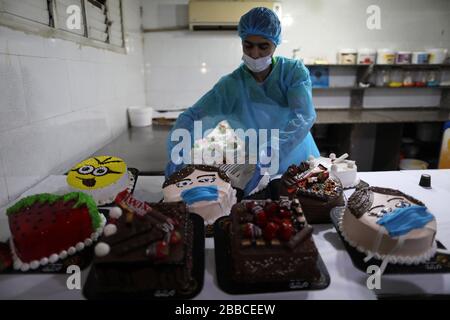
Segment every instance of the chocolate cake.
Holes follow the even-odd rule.
[[[309,223],[330,223],[330,210],[337,206],[343,206],[345,203],[343,197],[343,188],[341,182],[337,179],[329,175],[329,172],[326,167],[319,165],[317,167],[311,166],[306,162],[302,162],[299,166],[295,165],[291,165],[283,175],[280,189],[280,195],[289,197],[290,198],[297,197],[301,204],[307,219]]]
[[[299,201],[295,198],[292,202],[286,198],[279,201],[263,200],[256,200],[244,201],[233,206],[231,214],[231,228],[230,233],[232,264],[233,268],[232,276],[235,281],[250,283],[266,282],[266,283],[300,279],[307,281],[315,281],[321,276],[317,266],[318,252],[311,236],[312,228],[305,220]]]
[[[128,294],[135,296],[141,293],[145,293],[162,291],[166,292],[171,291],[179,293],[188,294],[197,288],[197,284],[192,274],[193,262],[192,250],[193,246],[193,227],[187,211],[186,205],[182,202],[174,203],[150,203],[150,209],[144,214],[127,211],[114,221],[116,228],[101,237],[100,242],[95,249],[96,253],[93,266],[98,294],[107,294],[112,292],[119,295]]]

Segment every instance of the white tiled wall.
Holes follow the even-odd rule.
[[[323,58],[332,63],[336,61],[336,52],[342,48],[381,48],[385,47],[401,50],[419,50],[432,47],[450,47],[450,24],[448,23],[450,14],[450,0],[398,0],[394,1],[384,0],[282,0],[283,43],[277,48],[277,55],[292,57],[293,49],[300,48],[300,55],[304,58]],[[183,30],[180,31],[152,32],[144,34],[145,47],[146,85],[147,103],[160,109],[176,109],[191,106],[223,75],[232,71],[239,65],[242,54],[240,40],[236,32],[226,31],[213,31],[191,32]],[[188,0],[143,0],[143,28],[179,27],[187,24],[187,8]],[[369,5],[378,5],[381,10],[381,30],[369,30],[366,26],[367,15],[366,10]],[[334,105],[327,100],[324,106],[337,105],[348,106],[349,96],[343,97],[340,92]],[[320,107],[323,100],[317,95],[316,106]]]
[[[48,38],[27,34],[4,27],[0,27],[0,207],[8,201],[14,199],[25,190],[50,174],[64,172],[74,163],[91,154],[125,130],[127,126],[126,107],[133,105],[145,105],[146,101],[140,9],[141,0],[123,0],[124,18],[127,54],[121,54],[110,51],[84,46],[65,40]]]

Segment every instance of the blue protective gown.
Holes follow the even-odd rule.
[[[214,128],[221,120],[227,120],[233,129],[279,129],[279,174],[285,172],[290,164],[298,164],[312,155],[316,157],[320,155],[310,131],[316,119],[316,115],[312,100],[312,91],[309,71],[301,61],[282,57],[275,57],[273,61],[272,70],[263,83],[258,83],[243,63],[234,72],[221,78],[216,85],[195,104],[180,115],[172,129],[183,128],[189,130],[193,136],[194,120],[202,120],[203,131]],[[182,167],[176,166],[169,161],[166,171],[166,177]],[[178,142],[172,142],[169,134],[168,143],[168,152],[170,160],[171,148]]]

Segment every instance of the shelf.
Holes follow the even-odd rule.
[[[434,107],[406,107],[402,108],[364,108],[354,109],[348,108],[344,109],[332,108],[334,109],[316,108],[317,118],[316,124],[359,124],[364,123],[368,124],[383,123],[403,123],[426,122],[444,122],[450,120],[450,109]]]
[[[382,67],[407,68],[450,68],[450,64],[375,64],[372,66],[377,67]],[[306,67],[350,67],[348,68],[355,67],[368,67],[372,65],[368,64],[347,64],[349,65],[343,64],[305,64]]]
[[[388,87],[390,86],[382,87],[378,86],[362,87],[353,86],[341,87],[312,87],[313,90],[356,90],[377,89],[391,89],[389,90],[396,89],[450,89],[450,85],[444,85],[446,86],[442,86],[426,87],[428,86],[422,87]]]
[[[365,89],[364,87],[350,86],[344,86],[342,87],[312,87],[313,90],[361,90]]]

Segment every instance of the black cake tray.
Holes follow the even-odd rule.
[[[75,265],[79,266],[81,270],[85,269],[92,261],[94,254],[94,248],[97,242],[94,242],[92,246],[86,248],[81,251],[62,260],[58,260],[56,263],[49,263],[34,270],[29,270],[25,272],[20,271],[10,267],[1,271],[0,273],[7,274],[7,273],[14,274],[25,274],[60,273],[66,273],[67,269],[70,265]],[[139,170],[134,168],[128,168],[129,173],[132,175],[133,185],[130,192],[133,193],[136,185],[139,174]],[[99,212],[103,214],[108,221],[109,214],[109,208],[116,205],[113,203],[103,205],[99,206],[98,207]]]
[[[191,212],[190,217],[193,224],[193,272],[193,276],[196,282],[196,287],[189,293],[178,292],[169,288],[162,290],[149,290],[145,292],[134,293],[126,292],[110,292],[106,294],[100,291],[96,284],[95,278],[95,274],[92,267],[89,273],[88,277],[83,287],[83,295],[89,300],[116,300],[120,299],[151,300],[167,300],[190,299],[199,294],[203,287],[205,263],[205,250],[204,221],[202,217]]]
[[[216,268],[216,274],[218,286],[225,292],[229,294],[251,294],[288,291],[307,290],[319,290],[327,288],[330,283],[330,277],[327,269],[319,253],[317,260],[317,267],[321,274],[320,279],[314,282],[305,281],[301,277],[287,281],[274,282],[248,283],[237,282],[232,279],[232,263],[230,251],[230,241],[228,232],[225,227],[225,223],[230,221],[230,217],[221,217],[215,222],[214,227],[215,260]]]
[[[431,259],[426,262],[415,265],[395,264],[389,263],[385,269],[384,274],[413,274],[436,273],[450,273],[450,255],[442,253],[436,253]],[[367,256],[350,245],[343,237],[338,226],[338,219],[341,212],[346,207],[336,207],[331,211],[330,215],[332,223],[336,230],[344,245],[346,250],[350,256],[353,264],[357,269],[365,273],[368,267],[372,265],[380,266],[382,262],[380,259],[373,258],[366,262],[363,259]],[[440,242],[436,240],[438,249],[446,249],[446,247]]]

